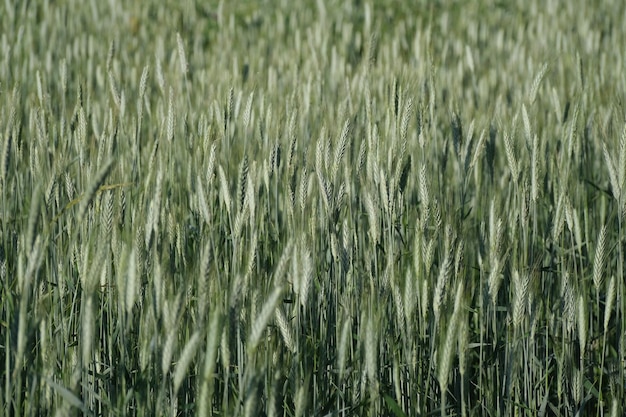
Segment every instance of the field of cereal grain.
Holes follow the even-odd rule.
[[[147,1],[4,0],[0,12],[0,416],[519,416],[624,415],[626,358],[625,243],[626,186],[625,31],[626,7],[622,1],[417,1],[381,0]]]

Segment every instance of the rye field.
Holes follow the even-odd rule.
[[[555,0],[472,1],[329,0],[199,1],[2,0],[0,12],[0,416],[624,416],[626,375],[626,108],[626,6],[621,0],[560,2]]]

